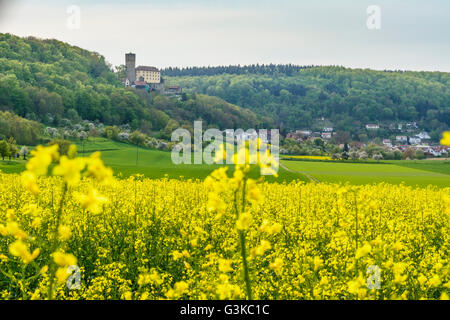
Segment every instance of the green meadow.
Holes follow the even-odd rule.
[[[379,163],[372,162],[368,163],[351,163],[316,161],[285,161],[281,162],[290,170],[311,176],[317,179],[321,182],[348,182],[352,184],[358,185],[384,182],[394,184],[406,183],[406,185],[419,186],[435,185],[441,187],[450,187],[450,162],[444,161],[428,160],[416,161],[383,161]]]
[[[269,176],[265,177],[266,181],[273,182],[289,182],[295,180],[310,181],[310,179],[322,182],[347,182],[357,185],[384,182],[395,184],[403,183],[413,186],[420,186],[435,185],[441,187],[450,187],[450,162],[435,160],[409,161],[387,161],[363,163],[347,163],[327,161],[318,161],[282,160],[278,178]],[[136,174],[141,174],[149,178],[194,179],[203,179],[220,166],[203,164],[199,165],[187,164],[178,165],[172,164],[171,153],[167,151],[152,150],[100,138],[83,143],[76,142],[80,156],[87,156],[99,150],[106,165],[112,167],[116,176],[121,177],[126,177]],[[25,160],[0,161],[0,171],[7,173],[21,173],[25,168]],[[252,174],[255,178],[259,175],[256,169]]]
[[[77,145],[79,156],[88,156],[97,151],[101,152],[103,161],[114,170],[115,175],[119,177],[127,177],[136,174],[141,174],[147,177],[156,179],[165,177],[173,179],[205,179],[212,171],[221,166],[217,165],[200,164],[202,165],[187,164],[175,165],[171,159],[171,152],[166,151],[152,150],[109,140],[102,138],[98,138],[94,140],[91,139],[83,144],[78,141],[73,142]],[[278,182],[298,180],[309,181],[306,177],[299,173],[291,172],[280,168],[279,177],[266,176],[265,180],[271,182],[278,181]],[[0,171],[7,173],[21,173],[25,168],[25,161],[21,160],[9,161],[0,161]],[[252,173],[253,178],[259,177],[258,173],[255,169]]]

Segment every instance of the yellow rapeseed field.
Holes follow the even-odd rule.
[[[112,171],[104,166],[98,153],[86,158],[77,158],[73,147],[67,156],[59,156],[57,147],[35,149],[23,175],[0,174],[0,299],[334,299],[447,299],[450,287],[449,240],[450,189],[422,188],[385,184],[358,186],[294,182],[287,184],[268,183],[248,178],[249,165],[237,165],[234,170],[225,167],[215,171],[204,181],[152,180],[137,176],[120,180],[113,178]],[[260,162],[262,168],[270,171],[270,155],[266,155],[269,162]],[[56,162],[56,167],[49,169],[51,162]]]
[[[298,156],[294,156],[290,155],[288,156],[284,156],[284,158],[289,159],[295,159],[312,160],[333,160],[331,157],[327,156],[314,156],[310,155]]]

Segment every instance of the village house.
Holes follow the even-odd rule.
[[[286,135],[286,139],[287,138],[293,139],[300,142],[310,137],[311,137],[312,134],[310,130],[296,130],[295,132],[291,132]]]
[[[147,85],[148,84],[144,81],[135,81],[133,87],[137,89],[145,89]]]
[[[396,136],[396,141],[399,142],[406,142],[408,141],[408,137],[406,136]]]
[[[448,147],[444,146],[436,146],[432,147],[428,146],[416,146],[420,149],[423,150],[425,155],[428,156],[432,156],[436,157],[447,156],[448,154]]]
[[[404,151],[409,148],[411,147],[408,145],[398,145],[397,147],[400,151]]]
[[[182,92],[182,91],[181,87],[177,86],[171,86],[167,89],[167,93],[174,94],[181,94]]]
[[[424,131],[420,133],[416,136],[419,138],[423,140],[427,140],[431,139],[430,135],[426,132]]]
[[[392,147],[392,143],[390,139],[384,139],[382,143],[383,143],[383,145],[390,147]]]
[[[410,130],[414,129],[418,129],[418,126],[416,122],[408,122],[410,123],[406,123],[406,128]]]
[[[376,130],[380,128],[378,124],[367,124],[366,127],[367,130]]]
[[[397,130],[397,125],[394,123],[392,123],[388,125],[388,129],[391,131]]]
[[[409,140],[410,144],[415,145],[417,145],[421,143],[421,139],[418,137],[410,137]]]
[[[295,132],[297,135],[310,136],[312,132],[309,130],[296,130],[296,132]]]
[[[321,135],[323,139],[328,140],[332,138],[332,133],[330,132],[322,132],[322,135]]]
[[[289,139],[296,139],[295,133],[291,132],[289,132],[288,134],[287,132],[286,138]]]
[[[432,148],[435,153],[440,155],[437,156],[442,156],[447,157],[449,153],[450,149],[450,147],[448,146],[436,146]]]

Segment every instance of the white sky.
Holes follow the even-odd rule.
[[[282,0],[217,0],[150,0],[112,1],[102,0],[34,0],[0,0],[0,32],[7,32],[22,36],[32,35],[43,38],[54,38],[103,54],[112,65],[124,64],[124,54],[131,51],[137,53],[137,65],[151,65],[161,68],[168,66],[192,66],[267,63],[291,63],[303,65],[339,65],[377,69],[398,69],[440,71],[450,71],[450,0],[372,0],[322,0],[318,1]],[[381,8],[381,30],[369,30],[366,25],[368,6],[374,4]],[[66,28],[69,15],[66,11],[69,5],[78,5],[81,10],[81,28],[76,30]]]

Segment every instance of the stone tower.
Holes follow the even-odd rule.
[[[125,55],[126,61],[126,75],[128,80],[132,83],[136,81],[136,55],[132,53],[129,53]]]

